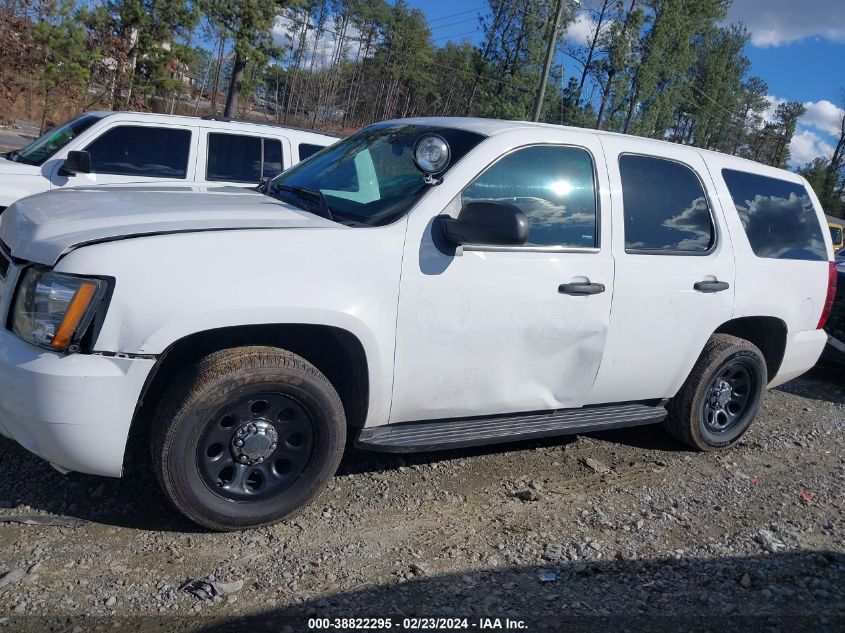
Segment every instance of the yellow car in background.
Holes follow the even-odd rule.
[[[834,252],[838,251],[845,246],[845,220],[827,214],[826,217],[832,240]]]

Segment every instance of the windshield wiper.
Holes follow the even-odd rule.
[[[327,203],[325,196],[321,191],[297,186],[293,186],[282,184],[277,184],[272,186],[272,191],[284,191],[292,193],[304,199],[317,202],[319,210],[316,214],[328,219],[334,221],[333,215]],[[310,208],[305,210],[312,211]]]

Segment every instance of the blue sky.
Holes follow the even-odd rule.
[[[830,154],[845,100],[845,4],[842,0],[734,0],[727,21],[742,21],[749,30],[752,39],[745,51],[752,63],[751,73],[760,76],[768,83],[770,99],[773,105],[786,100],[802,101],[809,111],[801,120],[791,147],[794,165],[803,164],[819,154]],[[408,0],[409,5],[420,9],[426,14],[432,29],[434,42],[440,45],[452,39],[459,40],[465,37],[476,43],[480,40],[477,15],[486,12],[486,3],[478,0]],[[583,36],[590,26],[586,11],[595,0],[582,0],[581,19],[565,34],[572,42]],[[559,61],[566,65],[566,60],[562,55]]]

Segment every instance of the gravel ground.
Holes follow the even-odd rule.
[[[290,522],[244,533],[219,534],[200,531],[172,512],[149,475],[114,481],[75,474],[63,476],[7,440],[0,444],[0,586],[0,631],[34,630],[277,631],[307,631],[307,617],[393,617],[396,630],[407,616],[467,617],[470,628],[479,628],[483,617],[522,620],[527,630],[845,630],[845,396],[842,369],[820,368],[768,394],[760,416],[740,446],[721,454],[690,453],[653,427],[472,450],[401,457],[350,451],[338,474],[315,504]],[[188,580],[205,579],[195,595],[181,588]]]

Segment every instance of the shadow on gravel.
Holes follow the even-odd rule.
[[[274,608],[271,601],[257,613],[226,618],[214,615],[214,606],[204,611],[209,615],[117,617],[64,617],[10,616],[1,628],[8,632],[52,631],[121,632],[283,633],[321,630],[344,631],[365,630],[363,618],[392,618],[390,628],[371,623],[368,631],[459,630],[584,631],[602,633],[745,631],[752,632],[845,631],[845,554],[823,551],[798,551],[787,553],[742,557],[576,562],[550,562],[545,566],[501,567],[457,574],[429,575],[420,567],[415,568],[422,577],[354,590],[316,597],[295,606]],[[406,623],[405,618],[452,618],[457,627],[425,619]],[[483,625],[499,618],[499,628]],[[507,625],[505,621],[522,622],[522,626]]]
[[[160,491],[157,481],[150,469],[138,469],[133,476],[119,479],[93,476],[77,473],[61,474],[44,461],[33,456],[12,440],[0,436],[0,480],[8,483],[0,493],[0,508],[17,508],[28,507],[37,511],[114,526],[160,531],[197,532],[201,529],[184,519],[173,509]]]
[[[789,394],[815,400],[830,402],[836,404],[845,405],[845,368],[828,362],[821,361],[808,373],[777,388],[779,390]]]
[[[462,574],[435,575],[327,596],[298,605],[215,622],[199,629],[205,633],[309,631],[309,618],[393,618],[393,629],[406,630],[401,621],[407,617],[469,618],[469,630],[480,628],[481,618],[524,620],[527,630],[610,631],[833,631],[845,628],[845,556],[839,553],[809,551],[767,555],[709,559],[615,560],[611,561],[550,563],[545,567],[530,566],[476,571]],[[549,574],[555,579],[541,582],[540,574]]]
[[[119,479],[93,476],[77,473],[61,474],[44,461],[33,456],[12,440],[0,436],[0,481],[16,482],[0,494],[0,508],[31,508],[39,512],[120,527],[144,530],[190,532],[204,531],[180,516],[164,497],[148,464],[133,468],[132,475]],[[572,435],[511,443],[427,453],[397,454],[381,453],[359,450],[349,445],[337,473],[341,475],[386,472],[405,467],[497,454],[564,446],[575,441],[577,436]],[[676,451],[685,449],[666,435],[657,425],[591,434],[597,439],[646,449]]]

